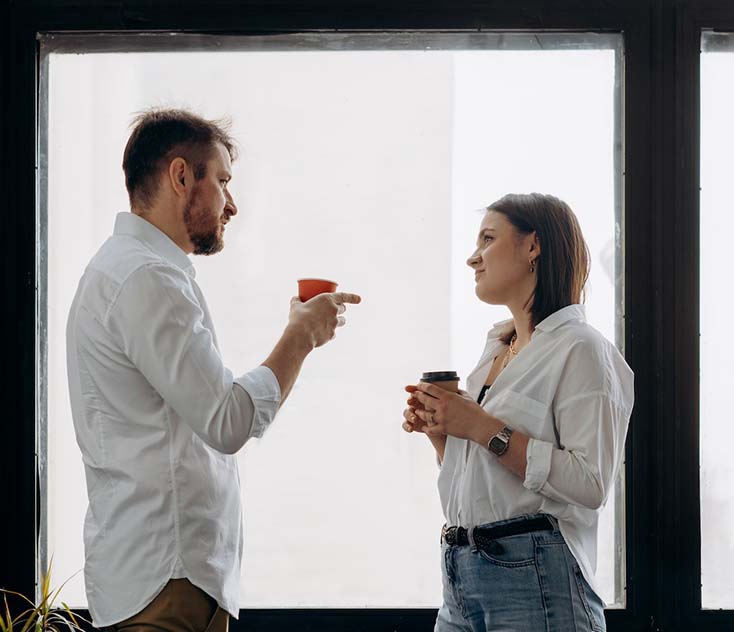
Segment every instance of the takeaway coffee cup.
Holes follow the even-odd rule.
[[[420,382],[431,383],[452,392],[458,392],[459,388],[459,377],[455,371],[439,371],[435,372],[424,372]]]
[[[305,302],[319,294],[326,293],[335,292],[338,284],[335,282],[330,280],[313,278],[298,279],[298,291],[299,299]]]

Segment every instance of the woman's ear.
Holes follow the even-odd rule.
[[[530,244],[529,254],[533,255],[538,258],[541,252],[541,248],[539,240],[536,231],[532,231],[534,232],[530,234],[532,238]]]

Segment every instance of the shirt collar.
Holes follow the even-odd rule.
[[[585,308],[582,304],[572,304],[560,309],[547,317],[536,326],[536,331],[551,332],[568,322],[574,320],[580,320],[586,323]],[[488,334],[488,338],[498,338],[514,329],[514,319],[509,319],[495,323]]]
[[[488,334],[488,338],[498,338],[508,333],[514,329],[514,319],[508,319],[495,323],[491,329]]]
[[[167,235],[145,219],[131,212],[119,212],[116,217],[114,229],[114,235],[127,235],[135,238],[143,242],[151,248],[154,252],[180,268],[191,277],[195,277],[195,269],[192,262],[185,252],[174,243]]]
[[[560,309],[547,317],[536,326],[536,330],[546,332],[551,332],[568,322],[574,320],[579,320],[586,323],[585,307],[580,304],[572,304]]]

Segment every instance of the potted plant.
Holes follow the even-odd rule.
[[[92,626],[91,622],[73,613],[66,603],[62,602],[60,606],[56,605],[56,601],[67,580],[57,589],[52,591],[50,583],[51,573],[51,562],[46,573],[42,575],[40,602],[36,604],[26,596],[18,592],[2,589],[4,604],[4,612],[0,612],[0,632],[60,632],[64,630],[71,632],[85,632],[79,623],[83,622]],[[15,617],[12,618],[6,595],[15,595],[28,604],[28,608]]]

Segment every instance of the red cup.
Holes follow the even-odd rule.
[[[299,299],[304,302],[319,294],[335,292],[338,284],[330,280],[322,279],[307,278],[307,279],[298,279],[298,291]]]

